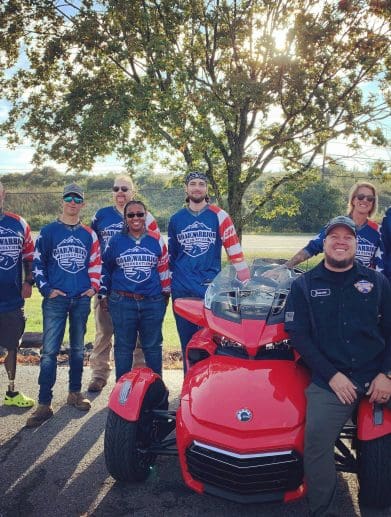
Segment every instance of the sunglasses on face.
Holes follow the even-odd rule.
[[[69,203],[73,201],[77,204],[81,204],[83,203],[83,199],[79,197],[75,196],[66,196],[63,198],[64,202]]]
[[[355,196],[357,199],[361,201],[365,199],[369,202],[373,202],[375,201],[375,197],[376,196],[372,195],[359,194]]]
[[[131,219],[135,217],[142,218],[145,216],[145,213],[141,212],[135,212],[137,213],[130,212],[126,214],[127,218],[131,218]]]
[[[119,192],[121,190],[123,192],[128,192],[129,190],[129,188],[125,186],[120,186],[122,187],[117,186],[113,186],[112,188],[113,192]]]

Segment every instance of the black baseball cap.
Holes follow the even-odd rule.
[[[347,228],[352,232],[355,237],[356,235],[356,225],[352,219],[350,217],[346,216],[337,216],[330,220],[327,224],[325,230],[325,235],[327,236],[331,230],[337,226],[343,226]]]

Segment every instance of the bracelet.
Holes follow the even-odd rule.
[[[33,279],[27,280],[29,279],[25,279],[24,282],[29,284],[30,286],[34,286],[35,284],[35,280]]]

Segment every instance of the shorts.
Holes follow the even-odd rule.
[[[19,308],[9,312],[0,313],[0,346],[9,350],[16,350],[19,346],[20,340],[23,334],[25,327],[25,319],[24,312],[23,308]]]

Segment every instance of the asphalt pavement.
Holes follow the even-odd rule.
[[[31,410],[0,406],[0,517],[57,517],[160,516],[169,517],[205,516],[224,517],[231,516],[306,517],[308,513],[306,502],[302,501],[289,504],[241,505],[206,495],[199,495],[189,490],[182,481],[177,457],[160,457],[147,482],[126,484],[115,482],[106,471],[103,454],[103,438],[107,412],[106,405],[114,380],[113,373],[108,384],[100,394],[91,396],[92,408],[88,413],[83,413],[72,407],[66,405],[68,366],[60,366],[58,372],[53,401],[54,417],[36,429],[23,428]],[[352,475],[340,475],[338,486],[338,495],[342,517],[361,516],[391,516],[390,512],[360,511],[357,504],[357,490],[356,477]],[[30,396],[37,397],[38,366],[20,366],[17,372],[17,387]],[[182,378],[182,370],[165,370],[163,377],[170,391],[170,405],[175,408],[178,404]],[[7,385],[4,371],[0,369],[0,389],[3,394]],[[88,366],[83,376],[85,388],[90,378]]]

